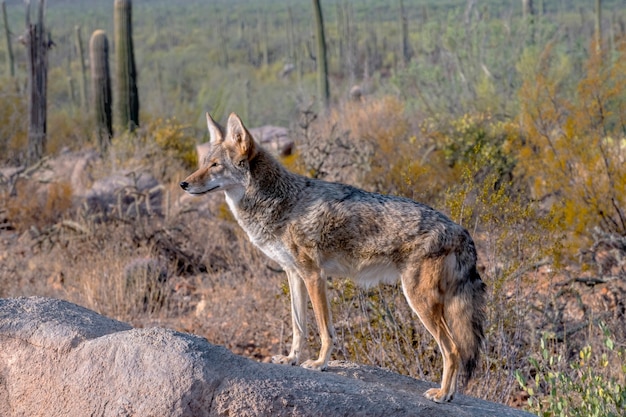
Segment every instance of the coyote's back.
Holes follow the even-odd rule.
[[[425,395],[437,402],[450,401],[455,391],[459,373],[470,377],[476,365],[482,343],[485,299],[485,286],[476,269],[476,249],[467,231],[436,210],[408,199],[367,192],[351,186],[307,178],[287,171],[270,155],[256,144],[238,117],[231,113],[226,132],[206,114],[211,138],[211,148],[200,168],[180,184],[190,194],[201,194],[220,190],[225,192],[227,202],[237,221],[256,245],[285,269],[290,284],[293,330],[293,341],[289,356],[278,355],[272,358],[277,363],[298,364],[306,336],[306,293],[310,296],[322,342],[319,358],[303,362],[303,367],[321,370],[326,368],[331,352],[334,335],[326,291],[326,277],[331,276],[349,277],[365,286],[400,280],[407,301],[436,340],[443,355],[444,365],[441,388],[428,390]]]

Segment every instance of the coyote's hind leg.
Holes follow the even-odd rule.
[[[438,403],[450,401],[455,393],[460,363],[460,355],[444,317],[444,295],[441,287],[445,265],[444,267],[445,258],[425,259],[418,270],[406,271],[402,277],[403,290],[409,304],[416,313],[426,328],[436,340],[443,357],[443,370],[441,388],[428,389],[424,394],[428,398]]]

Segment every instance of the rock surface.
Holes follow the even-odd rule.
[[[212,345],[202,338],[161,328],[137,329],[65,301],[35,297],[0,300],[0,416],[11,416],[315,416],[529,416],[529,414],[500,405],[460,395],[450,403],[441,405],[426,400],[421,393],[432,385],[376,368],[341,362],[331,362],[329,372],[319,373],[300,368],[258,363],[235,355],[223,348]]]

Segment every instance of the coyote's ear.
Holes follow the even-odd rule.
[[[207,111],[206,115],[208,131],[209,131],[210,143],[219,143],[223,141],[223,134],[222,129],[213,119]]]
[[[256,155],[256,151],[254,141],[252,137],[243,124],[240,118],[235,113],[231,113],[228,119],[227,130],[227,136],[237,148],[242,156],[245,155],[249,161]]]

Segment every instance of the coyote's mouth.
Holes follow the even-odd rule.
[[[190,194],[195,195],[200,195],[208,193],[217,189],[221,187],[218,185],[215,186],[203,191],[196,191],[195,189],[191,188],[189,183],[186,181],[184,181],[179,184],[183,190]]]
[[[200,195],[206,194],[211,192],[219,188],[221,186],[217,185],[219,186],[215,186],[204,191],[198,192],[191,192],[191,194]]]

